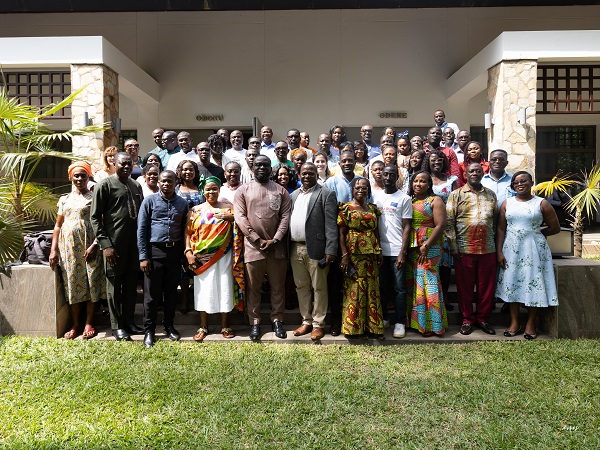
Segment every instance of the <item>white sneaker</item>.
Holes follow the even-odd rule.
[[[388,328],[390,325],[389,320],[385,320],[384,318],[383,322],[384,328]]]
[[[401,338],[405,337],[406,332],[405,331],[405,326],[404,324],[396,323],[394,328],[393,335],[394,338]]]

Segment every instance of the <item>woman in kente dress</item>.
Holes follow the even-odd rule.
[[[337,221],[340,231],[339,237],[342,253],[340,268],[344,274],[343,293],[342,324],[341,331],[348,337],[359,337],[366,338],[371,335],[379,339],[384,339],[384,329],[379,290],[379,276],[378,267],[382,258],[378,232],[378,218],[381,214],[376,205],[367,202],[371,192],[369,181],[364,178],[355,178],[352,183],[353,198],[350,202],[341,204]]]
[[[226,199],[218,199],[221,183],[219,178],[211,176],[206,179],[204,190],[206,202],[191,209],[188,215],[185,255],[190,268],[194,274],[194,308],[201,313],[201,324],[193,338],[196,341],[202,341],[208,335],[208,314],[221,313],[221,333],[224,338],[232,338],[236,336],[228,324],[228,314],[234,307],[243,312],[243,296],[245,287],[242,254],[242,238],[234,222],[233,205]]]
[[[426,172],[417,172],[414,177],[411,184],[411,193],[413,205],[413,221],[410,239],[409,262],[406,275],[408,288],[407,305],[408,318],[407,324],[427,337],[434,334],[443,335],[447,327],[447,317],[438,269],[442,251],[441,245],[446,224],[446,209],[443,200],[433,194],[431,176]]]
[[[106,283],[102,261],[102,252],[98,251],[98,245],[95,238],[90,220],[90,213],[93,194],[87,187],[88,180],[92,173],[90,164],[86,162],[75,162],[69,166],[68,173],[74,189],[68,194],[60,197],[58,204],[58,214],[53,234],[51,251],[49,259],[50,265],[54,270],[58,265],[63,279],[66,297],[70,305],[73,324],[71,329],[65,333],[64,339],[74,339],[81,331],[84,339],[89,339],[97,335],[93,323],[96,302],[100,299],[106,297]],[[80,323],[80,313],[82,303],[86,308],[86,321],[83,330]]]
[[[512,176],[511,186],[517,193],[516,197],[511,197],[504,201],[500,209],[496,238],[497,259],[500,267],[496,292],[496,296],[510,305],[511,324],[503,335],[507,337],[513,337],[522,332],[519,320],[519,311],[521,304],[528,308],[528,318],[524,331],[524,338],[531,341],[537,337],[536,320],[538,308],[559,305],[551,253],[545,237],[560,233],[560,224],[555,211],[548,201],[532,194],[533,180],[529,172],[519,171]],[[548,225],[542,230],[542,223]]]

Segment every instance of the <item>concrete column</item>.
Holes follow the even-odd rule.
[[[499,63],[488,70],[488,104],[493,124],[488,136],[488,146],[489,150],[498,149],[505,149],[509,155],[509,164],[506,171],[513,173],[518,170],[527,170],[535,177],[536,120],[536,104],[537,60],[507,60]],[[526,109],[526,125],[521,125],[518,121],[519,113],[522,109]]]
[[[99,125],[107,122],[111,123],[119,117],[119,97],[118,74],[105,65],[82,64],[80,65],[71,65],[71,84],[73,92],[85,86],[85,90],[75,99],[72,105],[72,128],[81,128],[84,112],[87,112],[93,125]],[[94,162],[95,170],[101,168],[102,162],[102,155],[105,148],[111,146],[118,146],[118,134],[110,127],[105,132],[73,137],[72,143],[73,153],[88,156]]]

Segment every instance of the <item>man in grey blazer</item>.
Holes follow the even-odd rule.
[[[335,192],[318,184],[316,166],[312,163],[304,163],[300,171],[301,188],[292,193],[292,212],[290,222],[290,260],[298,297],[300,312],[303,318],[302,325],[292,332],[297,337],[311,332],[311,339],[318,340],[324,336],[323,328],[328,307],[327,276],[330,263],[334,261],[338,246],[337,203]]]

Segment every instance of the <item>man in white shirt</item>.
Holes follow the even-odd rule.
[[[230,135],[230,142],[232,147],[226,151],[224,155],[229,161],[233,161],[237,162],[242,165],[244,161],[246,154],[246,149],[243,148],[243,133],[239,130],[233,130]]]
[[[394,338],[401,338],[405,336],[406,306],[406,297],[405,266],[412,222],[412,203],[409,197],[395,187],[398,179],[398,166],[389,164],[385,166],[383,172],[384,191],[373,191],[374,202],[382,213],[378,225],[383,261],[379,271],[380,283],[380,292],[384,322],[389,321],[387,307],[389,302],[394,301],[396,314],[396,319],[393,334]]]
[[[458,135],[459,129],[458,125],[455,123],[450,123],[446,121],[445,113],[444,111],[440,109],[441,110],[436,110],[434,113],[434,118],[435,126],[439,127],[443,130],[448,127],[452,128],[454,131],[455,135]]]
[[[258,147],[249,145],[249,147],[246,151],[246,154],[244,164],[242,164],[242,168],[240,176],[240,182],[243,184],[250,182],[254,179],[254,172],[253,174],[254,166],[254,161],[260,153]]]
[[[330,263],[334,262],[338,247],[337,206],[336,196],[333,191],[317,184],[317,169],[313,163],[304,163],[300,169],[301,188],[292,193],[292,212],[290,222],[290,260],[297,292],[300,312],[303,319],[302,323],[293,333],[296,337],[311,333],[311,339],[317,341],[324,336],[323,328],[328,307],[328,292],[327,277]]]
[[[192,139],[190,133],[186,131],[181,131],[177,136],[177,140],[180,151],[176,153],[169,158],[166,170],[170,170],[176,173],[176,169],[179,163],[184,160],[189,160],[194,162],[199,163],[199,158],[197,154],[194,150]]]
[[[471,140],[471,135],[469,131],[465,130],[460,130],[456,137],[457,147],[455,150],[455,153],[457,157],[458,162],[460,163],[464,162],[464,158],[466,154],[467,147]]]

